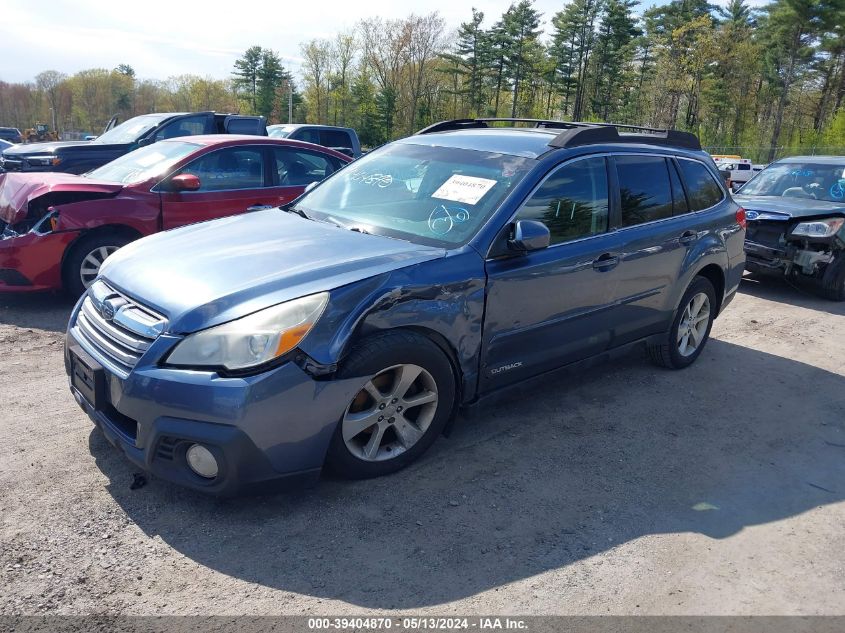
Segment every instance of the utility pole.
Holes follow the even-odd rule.
[[[292,123],[293,101],[293,86],[292,81],[288,80],[288,124]]]

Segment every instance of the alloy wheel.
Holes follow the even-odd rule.
[[[694,295],[685,308],[678,326],[677,343],[679,352],[682,356],[687,357],[695,353],[702,344],[707,333],[710,317],[710,301],[706,293],[701,292]]]
[[[341,423],[343,440],[351,453],[363,461],[381,461],[394,458],[413,447],[423,436],[434,418],[438,403],[438,391],[433,376],[422,367],[412,364],[401,364],[383,370],[368,381],[348,406]]]
[[[99,272],[100,267],[107,257],[118,250],[118,246],[107,246],[98,247],[89,252],[83,259],[79,271],[80,278],[84,287],[87,288],[94,282]]]

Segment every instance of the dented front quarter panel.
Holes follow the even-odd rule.
[[[69,194],[82,195],[89,194],[93,196],[116,195],[123,188],[122,184],[95,181],[82,177],[68,174],[47,172],[35,174],[9,172],[0,174],[0,220],[12,225],[26,218],[30,202],[38,198],[52,194]]]
[[[0,242],[0,270],[16,271],[14,284],[0,278],[0,292],[28,292],[60,289],[62,285],[62,264],[68,249],[85,231],[108,225],[128,227],[143,236],[159,230],[160,216],[159,194],[149,192],[149,186],[127,187],[112,183],[88,183],[87,179],[63,174],[4,174],[0,183],[0,207],[12,221]],[[14,225],[30,215],[24,224],[26,230],[47,214],[47,204],[56,213],[53,231],[47,221],[42,221],[32,230],[23,231]],[[39,184],[38,179],[42,176],[57,176]],[[98,196],[93,199],[78,199],[87,195]],[[8,210],[18,208],[14,214]]]
[[[485,300],[486,274],[482,257],[470,246],[450,252],[446,257],[389,272],[334,290],[325,312],[300,349],[322,367],[333,369],[340,365],[355,341],[376,332],[398,328],[417,330],[442,346],[447,346],[447,351],[462,373],[461,402],[471,401],[476,394]]]
[[[61,273],[61,264],[63,255],[68,246],[78,237],[78,231],[40,234],[31,232],[18,236],[8,237],[0,239],[0,270],[5,269],[16,270],[29,281],[29,285],[10,285],[0,279],[0,292],[30,292],[57,289],[62,286]]]
[[[109,225],[109,226],[120,225],[129,227],[143,236],[151,234],[160,230],[160,200],[158,194],[147,191],[127,188],[124,194],[117,197],[82,201],[57,205],[58,215],[56,225],[56,231],[87,230]]]

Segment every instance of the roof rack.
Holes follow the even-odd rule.
[[[458,119],[436,123],[419,131],[419,135],[454,130],[481,128],[491,128],[489,124],[498,122],[531,124],[534,128],[557,129],[563,130],[548,145],[555,148],[569,148],[591,144],[610,143],[629,143],[661,145],[697,150],[702,150],[698,137],[691,133],[681,131],[622,124],[553,121],[540,119],[512,118],[478,118],[474,119]]]

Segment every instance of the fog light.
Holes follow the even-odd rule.
[[[193,444],[187,450],[186,455],[186,459],[191,469],[197,474],[205,478],[211,479],[217,476],[218,472],[218,464],[213,454],[206,448],[199,444]]]

